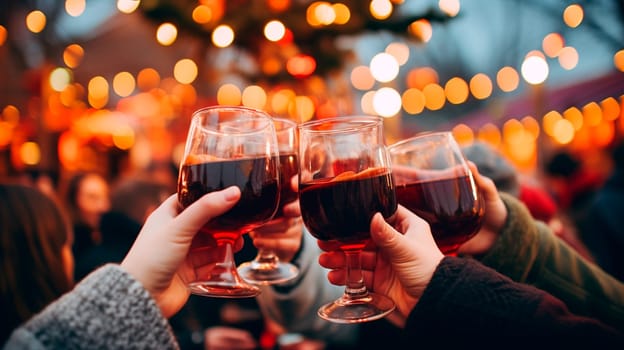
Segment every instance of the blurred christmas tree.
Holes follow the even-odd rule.
[[[374,31],[386,31],[410,40],[419,41],[419,32],[413,24],[418,21],[442,22],[451,18],[436,8],[419,15],[404,14],[400,11],[403,0],[375,0],[369,1],[345,0],[340,2],[289,0],[154,0],[141,2],[141,9],[147,17],[159,23],[170,22],[177,26],[181,32],[185,32],[197,37],[209,48],[215,46],[217,28],[230,28],[233,36],[232,45],[250,54],[260,69],[245,76],[250,81],[269,81],[273,83],[286,82],[315,75],[323,77],[342,67],[350,53],[350,48],[339,47],[337,39],[342,36],[356,35]],[[274,24],[272,34],[266,25],[270,23]]]

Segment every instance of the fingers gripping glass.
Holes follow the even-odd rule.
[[[434,238],[441,251],[447,255],[456,255],[460,245],[474,236],[480,228],[484,213],[483,199],[458,145],[450,131],[424,134],[400,141],[388,147],[392,160],[397,196],[399,203],[420,216],[429,223]]]
[[[284,217],[283,212],[284,206],[294,201],[298,198],[298,193],[294,191],[291,185],[292,178],[298,174],[299,165],[297,157],[298,149],[297,124],[292,120],[280,118],[272,118],[275,126],[280,158],[280,178],[281,186],[280,199],[278,209],[274,219],[280,219]],[[240,275],[249,282],[262,285],[268,285],[284,283],[297,277],[299,270],[295,265],[280,260],[276,254],[272,249],[261,248],[253,261],[241,264],[238,269]]]
[[[242,198],[229,211],[209,221],[194,238],[186,262],[192,272],[182,277],[193,294],[209,296],[231,298],[256,296],[260,291],[258,287],[244,281],[237,273],[232,246],[243,234],[271,220],[277,209],[280,188],[279,173],[279,156],[274,124],[268,115],[260,111],[242,107],[216,106],[202,109],[194,113],[188,133],[185,150],[181,162],[178,183],[178,200],[184,209],[205,194],[232,186],[239,186]]]
[[[365,286],[361,266],[360,256],[362,250],[370,239],[370,225],[373,215],[379,211],[386,219],[396,212],[397,205],[389,158],[383,139],[383,124],[380,118],[363,116],[361,117],[341,117],[309,122],[300,126],[300,165],[299,188],[300,204],[304,223],[311,234],[320,240],[337,242],[347,258],[347,279],[344,293],[341,298],[323,306],[318,311],[319,316],[330,321],[340,323],[357,323],[375,320],[383,317],[393,311],[395,306],[392,300],[384,296],[369,292]]]

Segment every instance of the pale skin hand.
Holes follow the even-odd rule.
[[[272,250],[278,257],[281,261],[290,262],[300,247],[303,230],[303,223],[300,215],[299,200],[286,204],[283,211],[285,216],[273,220],[266,224],[250,232],[250,235],[253,240],[253,244],[259,249],[263,249]]]
[[[393,226],[386,222],[381,214],[376,214],[372,219],[370,228],[373,245],[362,253],[362,266],[365,282],[369,290],[388,296],[395,302],[399,315],[404,320],[417,303],[432,277],[437,267],[444,256],[438,248],[431,234],[429,226],[426,222],[400,205],[393,220]],[[319,257],[320,265],[331,270],[328,274],[328,278],[331,283],[339,285],[344,284],[346,276],[345,265],[346,261],[344,253],[334,243],[319,241],[319,245],[324,251]]]
[[[478,233],[472,238],[461,246],[458,251],[459,254],[470,255],[481,255],[487,253],[498,238],[499,234],[505,223],[508,215],[507,209],[504,204],[493,181],[485,176],[480,175],[477,168],[474,163],[469,162],[469,166],[474,176],[476,182],[484,199],[485,211],[482,227]]]
[[[183,263],[188,252],[193,238],[200,228],[211,219],[227,211],[234,206],[239,199],[241,194],[239,189],[234,186],[220,191],[216,191],[205,195],[181,212],[176,195],[172,195],[163,202],[147,219],[132,247],[122,262],[120,266],[141,283],[154,299],[165,317],[171,317],[185,304],[189,296],[189,291],[179,276],[188,272],[188,265]],[[233,250],[241,250],[243,242],[240,238]]]
[[[282,261],[288,262],[292,260],[301,245],[303,230],[303,225],[299,201],[296,200],[285,205],[283,209],[283,217],[275,219],[249,233],[253,243],[258,249],[267,249],[272,250],[278,257]],[[293,176],[291,180],[291,185],[294,191],[298,190],[297,176]]]

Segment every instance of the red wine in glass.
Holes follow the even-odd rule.
[[[433,237],[441,251],[446,255],[456,255],[459,247],[475,235],[480,229],[484,213],[484,203],[478,187],[459,147],[451,132],[434,132],[421,134],[400,141],[388,147],[392,160],[393,174],[395,178],[396,190],[399,203],[415,213],[429,223]]]
[[[390,217],[397,209],[397,199],[392,186],[392,176],[389,169],[381,168],[371,168],[358,174],[352,172],[344,173],[332,179],[315,180],[300,185],[300,204],[303,218],[310,233],[318,239],[326,241],[338,241],[343,250],[363,249],[370,237],[370,223],[375,213],[380,212],[385,218]]]
[[[441,251],[445,254],[454,254],[460,246],[474,236],[481,226],[484,213],[483,205],[474,203],[482,200],[480,196],[475,197],[471,178],[467,175],[458,178],[438,179],[429,180],[413,183],[396,185],[396,193],[399,203],[419,216],[429,223],[434,238]]]
[[[293,153],[287,154],[283,154],[281,153],[279,157],[280,159],[280,181],[282,185],[281,187],[280,198],[278,208],[274,218],[278,218],[283,217],[283,208],[285,205],[294,201],[298,198],[298,192],[294,190],[291,184],[292,178],[298,174],[299,167],[297,155]]]
[[[184,209],[206,194],[233,186],[240,188],[241,198],[229,210],[205,223],[195,236],[179,275],[191,293],[206,296],[229,298],[256,297],[260,292],[260,288],[245,281],[237,272],[233,251],[233,246],[243,234],[260,226],[269,221],[277,210],[281,186],[279,179],[279,155],[275,127],[271,117],[262,111],[245,107],[216,105],[200,109],[193,113],[179,170],[177,194],[180,205]]]
[[[270,230],[276,226],[283,226],[284,222],[291,223],[290,219],[284,217],[283,210],[284,206],[296,200],[299,194],[292,187],[292,178],[298,174],[299,167],[297,153],[298,142],[297,131],[297,124],[293,120],[282,118],[273,118],[279,150],[279,156],[280,162],[279,175],[281,186],[280,199],[274,221],[268,223],[266,229]],[[252,284],[265,285],[281,284],[297,277],[299,273],[299,268],[292,263],[280,260],[277,253],[273,249],[265,248],[259,248],[254,259],[239,265],[238,270],[239,275]],[[255,234],[262,236],[262,230],[256,230]]]
[[[232,245],[240,235],[261,225],[271,219],[275,211],[275,202],[279,200],[278,181],[270,175],[278,170],[267,172],[266,168],[276,165],[275,160],[271,161],[264,157],[248,158],[233,159],[195,164],[183,165],[180,172],[178,187],[179,201],[184,208],[208,193],[226,188],[233,185],[238,186],[241,190],[241,198],[232,209],[207,223],[201,230],[201,234],[211,235],[216,240],[228,240]],[[203,237],[196,237],[191,248],[193,250],[203,248],[199,243]]]

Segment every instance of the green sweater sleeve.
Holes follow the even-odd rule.
[[[498,239],[487,254],[480,259],[482,263],[517,281],[529,284],[546,291],[565,302],[572,312],[582,315],[596,318],[620,330],[624,330],[624,284],[608,274],[596,265],[588,261],[550,231],[547,225],[533,219],[525,206],[513,196],[500,193],[508,211],[508,217]]]
[[[51,304],[19,328],[15,330],[5,345],[4,349],[179,349],[166,317],[164,318],[155,302],[139,282],[134,279],[117,265],[110,264],[100,268],[83,279],[73,290]]]

